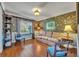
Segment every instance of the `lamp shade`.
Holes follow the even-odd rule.
[[[65,25],[64,31],[69,32],[73,31],[71,27],[71,25]]]

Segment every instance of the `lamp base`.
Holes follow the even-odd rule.
[[[67,39],[71,38],[70,37],[68,32],[67,35]]]

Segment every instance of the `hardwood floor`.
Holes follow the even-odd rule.
[[[48,45],[42,43],[35,40],[27,40],[25,44],[21,43],[18,42],[15,46],[13,46],[10,48],[5,49],[2,53],[1,56],[6,56],[4,57],[10,56],[8,57],[17,56],[20,57],[18,56],[25,57],[43,57],[41,56],[45,57],[47,54],[47,49]]]
[[[47,55],[47,47],[49,46],[36,40],[32,40],[34,39],[30,40],[27,40],[25,43],[25,44],[22,42],[17,42],[16,45],[13,46],[4,50],[3,51],[0,56],[3,57],[46,57]],[[72,55],[75,56],[77,54]],[[71,55],[70,53],[69,56]]]

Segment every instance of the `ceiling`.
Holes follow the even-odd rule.
[[[47,18],[56,16],[70,12],[75,11],[76,11],[76,3],[74,2],[6,2],[2,3],[5,11],[6,13],[17,16],[29,19],[36,20],[37,21],[47,19]],[[37,7],[41,9],[41,13],[40,16],[35,16],[33,13],[32,9],[34,8]]]

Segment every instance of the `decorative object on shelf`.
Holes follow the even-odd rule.
[[[73,31],[71,27],[71,25],[65,25],[64,31],[67,32],[67,38],[70,38],[69,33]]]
[[[33,12],[35,16],[39,16],[41,11],[39,8],[33,8]]]

